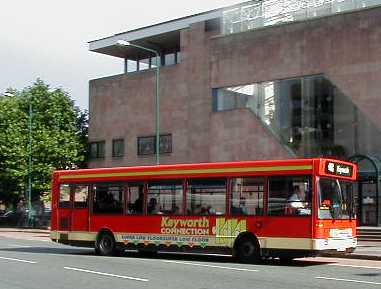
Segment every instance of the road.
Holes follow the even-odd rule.
[[[14,239],[0,236],[0,289],[34,289],[57,288],[77,289],[86,288],[96,289],[113,288],[133,288],[176,289],[180,288],[191,289],[217,289],[278,288],[292,289],[299,288],[333,288],[337,289],[366,288],[381,288],[381,261],[375,261],[323,258],[316,258],[300,259],[289,265],[281,265],[277,261],[273,261],[258,265],[237,264],[228,256],[207,256],[160,254],[154,257],[143,257],[135,253],[127,253],[121,257],[103,257],[94,255],[93,250],[89,249],[71,247],[44,241]]]

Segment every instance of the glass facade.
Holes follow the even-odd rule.
[[[313,18],[362,9],[374,6],[381,5],[381,0],[254,0],[237,5],[224,11],[222,19],[223,34],[228,34],[235,33],[288,22],[301,21]]]
[[[158,60],[156,56],[151,56],[153,57],[138,59],[126,59],[126,62],[125,73],[128,73],[158,68],[157,67]],[[160,66],[166,66],[178,64],[181,62],[181,52],[178,50],[174,50],[173,52],[163,53],[160,58]]]
[[[213,89],[213,111],[221,111],[235,109],[250,109],[261,121],[265,126],[285,147],[292,155],[302,157],[329,156],[347,158],[356,154],[369,154],[381,150],[381,133],[377,127],[369,121],[365,115],[356,107],[354,103],[323,75],[315,75],[304,77],[264,82],[231,87]]]

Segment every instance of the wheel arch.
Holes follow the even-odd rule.
[[[242,240],[247,239],[252,240],[257,246],[260,251],[261,249],[261,244],[258,238],[254,233],[247,231],[246,231],[239,234],[234,241],[233,248],[233,256],[235,256],[237,251],[237,248],[239,244]]]
[[[96,236],[95,241],[97,242],[99,240],[100,236],[102,236],[104,234],[110,234],[114,239],[115,242],[116,240],[115,236],[112,230],[108,228],[103,228],[99,230]]]

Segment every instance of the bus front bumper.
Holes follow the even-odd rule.
[[[342,253],[349,252],[353,252],[354,250],[357,246],[357,238],[329,238],[327,239],[314,239],[313,242],[313,249],[317,251],[329,251],[344,252]]]

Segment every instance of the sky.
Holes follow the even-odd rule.
[[[53,88],[61,88],[66,91],[81,109],[88,109],[88,86],[89,80],[111,75],[123,73],[123,63],[120,59],[88,51],[88,42],[110,36],[122,32],[231,5],[245,0],[170,0],[152,1],[110,0],[106,1],[92,0],[68,0],[64,1],[44,0],[14,0],[1,2],[0,13],[0,95],[8,88],[20,90],[33,84],[38,77]]]

